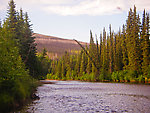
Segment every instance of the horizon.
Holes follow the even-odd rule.
[[[34,34],[35,33],[37,33],[50,36],[58,37],[66,39],[75,39],[80,41],[89,43],[90,37],[90,30],[92,31],[93,35],[94,38],[96,33],[99,36],[105,26],[107,32],[108,32],[109,24],[111,24],[112,28],[116,34],[119,30],[120,27],[122,30],[122,25],[126,23],[126,21],[128,14],[129,9],[136,5],[138,15],[139,14],[140,14],[140,18],[142,18],[142,13],[145,8],[148,13],[150,10],[150,1],[146,0],[134,0],[107,0],[109,1],[101,0],[83,0],[85,1],[79,0],[54,0],[56,1],[50,0],[25,0],[27,1],[19,0],[14,0],[16,5],[16,10],[18,10],[22,8],[24,12],[28,12],[31,22]],[[8,6],[8,2],[11,0],[0,0],[0,20],[2,21],[6,18]]]

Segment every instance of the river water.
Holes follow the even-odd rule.
[[[148,85],[131,84],[115,83],[93,83],[89,82],[71,81],[54,81],[57,83],[53,84],[42,84],[44,85],[38,87],[37,92],[36,94],[41,98],[38,100],[33,101],[30,105],[26,106],[21,112],[37,113],[97,113],[95,112],[102,113],[150,113],[150,86]]]

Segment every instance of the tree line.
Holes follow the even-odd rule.
[[[46,70],[44,66],[42,66],[45,61],[42,55],[37,55],[36,45],[34,41],[35,41],[34,38],[36,37],[32,37],[32,33],[33,33],[30,22],[29,18],[28,13],[24,13],[22,9],[18,11],[16,11],[15,7],[17,6],[15,5],[14,0],[10,0],[9,5],[8,4],[7,16],[4,21],[0,22],[0,112],[8,112],[16,108],[21,106],[26,100],[30,98],[32,93],[36,86],[36,80],[34,79],[38,79],[45,74],[47,70]]]
[[[90,45],[80,51],[79,54],[75,55],[70,55],[66,52],[63,57],[58,60],[56,60],[52,61],[49,71],[49,74],[47,74],[47,78],[50,79],[73,80],[96,81],[104,81],[127,82],[150,82],[150,54],[149,23],[150,19],[149,18],[149,13],[147,13],[144,9],[143,14],[142,21],[140,21],[140,17],[136,10],[136,6],[134,6],[134,10],[130,8],[126,22],[127,23],[122,26],[122,31],[120,28],[118,33],[115,33],[112,29],[110,24],[109,28],[109,32],[106,32],[105,28],[104,28],[102,33],[100,33],[100,38],[98,39],[96,35],[96,41],[94,42],[92,31],[90,31]]]

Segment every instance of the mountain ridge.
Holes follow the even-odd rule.
[[[81,49],[80,47],[74,40],[61,38],[58,37],[45,35],[37,33],[33,33],[33,37],[35,37],[35,42],[37,45],[37,51],[39,52],[43,52],[41,51],[45,48],[47,51],[48,55],[51,59],[52,56],[52,59],[57,58],[63,55],[66,51],[70,53],[72,52],[70,51],[80,51]],[[83,42],[80,41],[81,44],[85,47],[89,45],[89,43]]]

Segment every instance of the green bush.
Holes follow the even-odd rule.
[[[145,82],[145,79],[143,75],[139,75],[138,78],[138,82],[143,83]]]
[[[14,104],[14,99],[11,95],[6,92],[2,92],[4,93],[0,93],[0,112],[3,113],[8,112],[14,108],[13,106]]]
[[[125,80],[130,81],[137,81],[138,75],[137,71],[127,70],[125,76]]]
[[[30,98],[31,93],[32,93],[36,86],[34,85],[36,84],[32,83],[36,81],[32,81],[31,78],[28,78],[28,81],[25,81],[25,79],[8,80],[1,80],[0,83],[0,92],[1,90],[0,95],[0,111],[5,112],[7,112],[18,107],[23,104],[23,103],[26,99]]]
[[[125,81],[123,80],[128,80],[128,75],[126,75],[126,73],[128,72],[124,71],[116,71],[118,72],[113,72],[111,76],[111,79],[116,82],[120,82],[118,81],[123,82]],[[125,78],[125,74],[126,76]]]
[[[99,81],[104,81],[104,76],[106,76],[102,73],[100,73],[99,77]]]
[[[147,78],[150,79],[150,64],[148,68],[148,73]]]
[[[111,76],[111,79],[116,82],[120,81],[119,80],[119,72],[113,72]]]
[[[90,74],[83,72],[82,76],[80,76],[80,80],[85,81],[91,81],[91,82],[95,81],[95,77],[94,73],[90,73]]]

